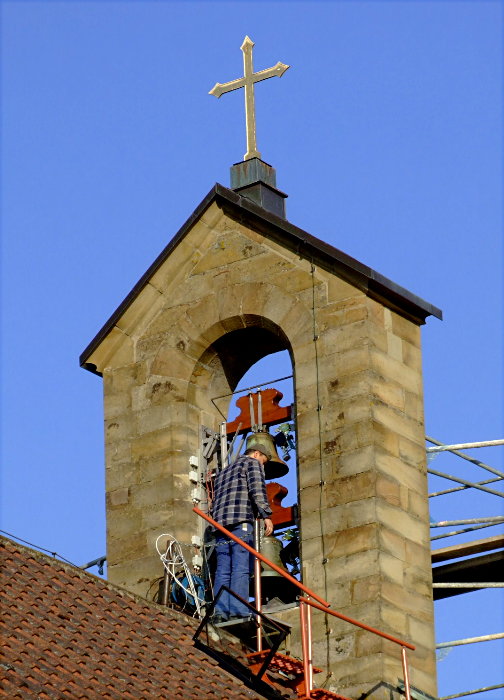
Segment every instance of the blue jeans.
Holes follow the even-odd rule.
[[[249,596],[249,585],[251,570],[251,554],[240,545],[228,538],[223,534],[217,531],[216,538],[216,547],[217,565],[214,583],[214,593],[216,597],[222,585],[226,586],[248,602]],[[237,616],[242,617],[248,615],[250,611],[238,600],[224,591],[218,599],[215,610],[216,615],[226,618]],[[253,525],[249,523],[241,523],[227,528],[227,529],[248,544],[253,546]]]

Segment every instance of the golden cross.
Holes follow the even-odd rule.
[[[250,159],[255,157],[260,158],[260,153],[257,149],[256,136],[255,104],[254,97],[254,83],[276,76],[281,77],[285,71],[290,67],[286,64],[279,62],[273,67],[254,73],[253,68],[252,50],[255,43],[247,36],[246,36],[241,47],[243,53],[244,67],[244,77],[223,84],[217,83],[209,93],[219,98],[223,94],[244,87],[245,93],[246,130],[247,140],[247,152],[244,156],[244,160]]]

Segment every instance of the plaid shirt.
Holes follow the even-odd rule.
[[[264,474],[263,468],[257,459],[246,456],[242,456],[233,464],[220,471],[215,479],[214,488],[214,499],[212,507],[212,516],[220,525],[227,526],[243,522],[253,522],[256,517],[268,518],[272,512],[267,499]]]

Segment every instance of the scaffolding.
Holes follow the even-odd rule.
[[[504,589],[504,533],[468,542],[459,542],[453,545],[432,551],[434,600],[484,589]],[[446,489],[434,491],[428,494],[431,499],[471,489],[491,495],[495,498],[504,498],[504,492],[488,484],[499,486],[504,478],[503,472],[460,451],[463,450],[504,445],[504,439],[447,445],[427,435],[426,441],[434,446],[426,447],[427,457],[427,471],[431,476],[445,479],[457,485]],[[494,527],[504,524],[504,515],[492,515],[475,518],[463,518],[431,522],[432,530],[454,528],[431,537],[432,542],[449,537],[452,538],[485,528]],[[452,454],[493,475],[491,479],[479,480],[471,480],[434,469],[430,466],[435,456],[447,452]],[[439,643],[436,647],[439,650],[448,650],[456,646],[493,641],[504,638],[504,633],[497,633]],[[504,683],[500,683],[442,697],[438,700],[453,700],[485,692],[504,688]]]
[[[466,542],[468,534],[486,528],[497,528],[504,525],[504,515],[500,515],[503,508],[499,507],[494,512],[476,517],[466,517],[472,513],[463,512],[450,519],[431,521],[432,534],[431,541],[436,546],[437,541],[449,538],[457,543],[432,550],[433,596],[436,601],[474,591],[504,588],[504,528],[499,534]],[[504,446],[504,439],[486,441],[446,444],[426,435],[427,471],[431,478],[450,482],[446,488],[434,490],[429,494],[429,500],[465,492],[480,493],[492,498],[492,503],[502,507],[503,487],[504,472],[462,451],[470,449]],[[238,394],[245,394],[243,412],[230,424],[222,423],[219,433],[203,428],[201,452],[204,464],[202,471],[208,474],[212,467],[211,462],[217,461],[217,468],[223,468],[241,451],[247,429],[254,429],[257,415],[259,424],[263,422],[259,415],[262,411],[261,393],[263,384],[236,391],[224,397],[216,397],[212,401]],[[487,478],[474,478],[433,468],[432,462],[442,454],[451,454],[475,468],[487,472]],[[452,647],[504,639],[504,634],[497,633],[444,642],[437,645],[437,650],[449,651]],[[503,688],[504,682],[440,698],[439,700],[451,700]],[[250,393],[251,389],[259,389],[257,399],[257,413]],[[240,437],[242,442],[236,448]],[[245,416],[247,407],[250,413]],[[290,376],[280,378],[288,380]]]

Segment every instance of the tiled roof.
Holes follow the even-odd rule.
[[[115,700],[217,698],[221,700],[248,700],[261,697],[224,670],[211,658],[194,646],[192,639],[197,623],[183,614],[147,601],[92,575],[1,537],[0,548],[1,618],[0,697],[45,700],[65,698],[111,699]]]

